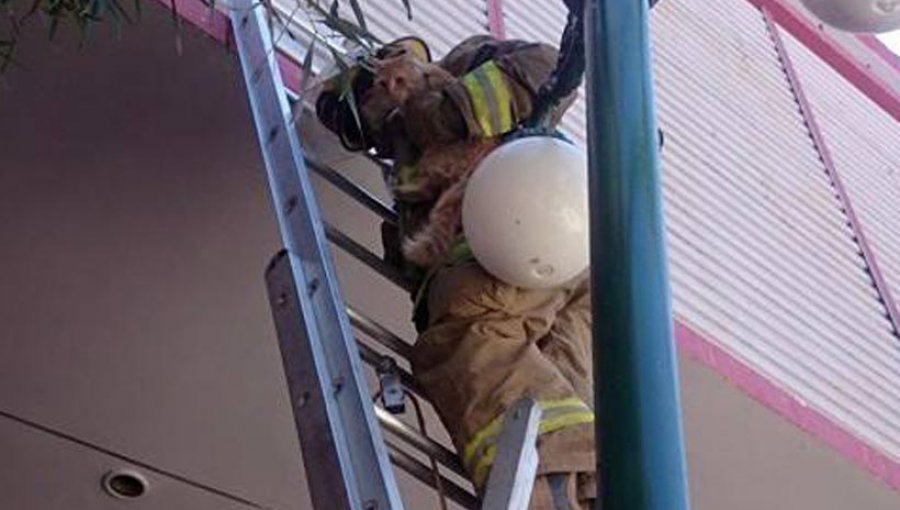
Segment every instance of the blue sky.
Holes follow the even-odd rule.
[[[900,55],[900,30],[892,32],[878,36],[895,54]]]

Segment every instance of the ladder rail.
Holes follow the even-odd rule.
[[[380,430],[375,419],[356,344],[351,331],[317,204],[277,62],[264,6],[249,0],[241,0],[229,14],[266,171],[283,244],[288,252],[266,271],[295,420],[307,464],[316,468],[307,470],[312,499],[318,508],[347,508],[355,510],[401,510],[403,506]]]
[[[325,228],[326,235],[329,240],[388,280],[395,284],[402,289],[409,291],[414,290],[414,284],[400,273],[395,267],[391,266],[381,258],[340,230],[326,223]]]
[[[456,453],[413,428],[386,410],[375,406],[376,417],[383,429],[402,442],[433,459],[445,468],[466,479],[467,475]],[[307,158],[306,162],[312,171],[386,221],[397,222],[397,215],[368,191],[354,183],[329,166]],[[326,233],[330,241],[373,270],[401,288],[409,289],[409,283],[375,254],[332,225],[325,223]],[[352,326],[376,342],[408,361],[412,353],[411,345],[392,333],[388,329],[351,306],[347,306],[347,314]],[[389,455],[393,463],[418,480],[435,489],[434,473],[432,468],[420,462],[392,441],[388,439]],[[444,476],[439,475],[446,496],[465,508],[478,509],[479,505],[477,496]],[[361,359],[370,366],[377,367],[384,356],[362,341],[357,340]],[[409,372],[398,367],[403,386],[427,401],[427,397]]]
[[[533,398],[525,397],[516,402],[506,413],[503,430],[498,438],[497,454],[487,482],[482,510],[518,510],[528,508],[531,497],[539,460],[536,446],[542,412],[540,405]]]
[[[437,490],[435,475],[441,478],[441,488],[447,497],[466,508],[486,510],[518,510],[527,506],[530,499],[538,463],[536,444],[541,411],[537,403],[530,399],[523,399],[508,412],[498,446],[498,456],[489,478],[483,503],[479,505],[478,497],[416,459],[389,437],[386,442],[391,460],[395,465],[423,483]],[[456,454],[424,434],[417,431],[384,409],[375,406],[376,417],[383,429],[401,442],[426,455],[445,468],[464,478],[468,477]],[[325,231],[330,241],[389,281],[406,290],[411,289],[411,283],[374,253],[332,225],[325,223]],[[326,165],[306,160],[311,169],[337,188],[386,221],[396,221],[396,215],[370,193]],[[347,314],[353,326],[379,344],[408,361],[412,348],[409,343],[396,336],[377,322],[348,305]],[[385,357],[364,342],[357,340],[362,361],[376,368]],[[398,367],[402,386],[428,400],[410,373]]]
[[[438,465],[467,480],[465,469],[455,453],[375,404],[368,407],[384,430],[390,434],[386,441],[367,423],[369,446],[375,446],[375,463],[380,467],[373,493],[384,498],[385,506],[363,493],[367,488],[356,486],[367,478],[353,463],[352,455],[360,455],[360,445],[323,444],[316,435],[325,430],[341,432],[346,418],[328,409],[327,366],[317,365],[316,340],[310,324],[327,327],[327,319],[336,319],[356,385],[354,393],[361,393],[359,360],[377,368],[387,357],[357,338],[348,340],[350,324],[372,340],[408,361],[413,347],[375,321],[342,302],[327,248],[327,240],[402,289],[411,291],[414,284],[376,254],[340,230],[320,219],[307,172],[311,171],[385,221],[397,224],[398,214],[368,191],[326,164],[302,156],[287,96],[271,54],[256,54],[268,63],[251,71],[252,56],[239,32],[250,24],[247,15],[232,14],[232,22],[270,180],[283,237],[289,253],[277,256],[266,273],[297,426],[306,461],[318,464],[307,472],[315,507],[320,508],[344,507],[353,509],[402,509],[392,472],[384,472],[383,451],[395,465],[423,483],[435,489],[465,509],[514,510],[527,507],[537,466],[536,438],[541,408],[532,400],[523,400],[509,411],[498,447],[497,468],[492,470],[483,506],[476,495],[441,473]],[[298,239],[309,240],[311,234],[318,251],[317,268],[323,271],[333,307],[326,307],[324,320],[297,289],[315,292],[316,280],[302,274],[309,257],[297,257]],[[286,186],[300,189],[285,202],[279,200],[285,182],[280,182],[271,147],[278,138],[279,128],[286,132],[299,182],[288,181]],[[268,102],[277,102],[283,115],[281,126],[273,126],[260,114],[259,95],[253,86],[271,79]],[[409,372],[397,366],[401,386],[428,400]],[[291,213],[302,201],[306,213],[295,215],[308,221],[297,237],[297,225],[290,224]],[[424,464],[404,449],[400,443],[432,459],[435,467]],[[256,28],[264,49],[267,35],[261,25]],[[339,393],[345,379],[338,384],[332,379],[332,389]],[[384,173],[385,164],[368,156]],[[320,405],[314,413],[307,408],[317,401]],[[332,479],[339,470],[339,484]]]
[[[372,319],[368,317],[353,306],[347,306],[347,313],[353,327],[364,333],[368,337],[400,356],[405,360],[410,361],[412,354],[412,347],[409,343],[392,333],[386,328]]]

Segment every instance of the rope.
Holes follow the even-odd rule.
[[[585,0],[562,0],[569,10],[566,25],[561,38],[559,55],[556,67],[548,79],[538,91],[532,115],[524,124],[526,128],[533,128],[547,125],[552,111],[560,102],[564,98],[568,96],[580,86],[585,70],[585,59],[584,36]],[[649,6],[652,10],[659,0],[649,0]],[[624,1],[622,0],[595,0],[599,1]]]
[[[428,454],[429,459],[438,500],[441,510],[449,510],[446,493],[438,464],[435,456]],[[412,393],[404,389],[404,394],[409,398],[413,404],[419,429],[422,434],[427,437],[427,430],[423,412],[418,398]],[[382,392],[379,388],[375,393],[372,398],[374,404],[382,397]]]
[[[434,478],[435,487],[437,494],[438,500],[442,510],[448,510],[448,505],[444,488],[438,465],[435,457],[428,454]],[[408,391],[405,392],[413,404],[416,413],[417,421],[421,433],[427,437],[427,431],[423,413],[418,399],[415,395]]]
[[[542,85],[537,94],[534,108],[530,117],[525,123],[526,128],[533,128],[547,125],[552,111],[564,97],[568,96],[580,86],[585,69],[584,34],[584,14],[585,0],[563,0],[569,11],[565,28],[563,32],[560,44],[560,51],[556,67],[546,82]]]

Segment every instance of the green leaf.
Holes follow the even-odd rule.
[[[10,40],[0,41],[0,73],[6,70],[9,66],[17,63],[12,57],[17,41],[15,38]]]
[[[352,9],[358,25],[365,31],[368,32],[368,30],[365,19],[364,14],[357,0],[350,0],[351,7]]]
[[[100,13],[106,9],[106,0],[92,0],[86,5],[85,5],[81,12],[81,16],[84,18],[93,19],[99,19]]]
[[[130,14],[126,11],[119,0],[109,0],[110,2],[111,11],[113,15],[118,16],[125,20],[127,23],[132,24],[136,23],[136,18],[132,18]]]
[[[381,42],[378,38],[366,30],[350,21],[344,19],[339,16],[333,15],[316,3],[310,2],[310,7],[322,17],[322,21],[328,28],[365,48],[370,48],[373,43],[380,44]]]
[[[353,79],[355,75],[334,47],[329,46],[329,49],[334,59],[340,70],[340,92],[339,99],[347,101],[358,127],[362,130],[362,124],[355,100],[355,95],[353,91]]]
[[[357,126],[362,134],[363,131],[361,118],[357,107],[355,95],[353,91],[352,85],[346,89],[345,93],[346,99],[352,113]]]
[[[308,79],[312,76],[313,72],[312,68],[314,56],[316,48],[316,40],[313,38],[302,63],[302,70],[300,78],[301,85],[305,91]]]
[[[316,39],[313,39],[307,51],[303,61],[302,66],[299,85],[300,85],[300,90],[298,94],[297,105],[297,110],[294,115],[294,123],[298,125],[302,116],[305,98],[311,88],[309,82],[313,74],[312,70],[313,60],[316,48]]]
[[[30,7],[26,12],[25,16],[23,16],[23,20],[24,19],[30,16],[36,12],[41,6],[41,4],[43,0],[33,0],[33,1]]]
[[[408,0],[402,0],[402,2],[407,12],[407,17],[410,21],[411,20],[413,19],[410,1]]]
[[[60,19],[60,15],[53,15],[50,20],[48,39],[53,40],[56,34],[58,27]]]
[[[327,47],[331,53],[334,60],[336,64],[339,68],[342,73],[346,73],[350,68],[344,60],[344,56],[339,53],[333,46],[329,45]]]
[[[94,0],[92,3],[92,7],[90,13],[90,18],[97,21],[102,21],[107,14],[120,36],[120,33],[122,18],[112,5],[117,0]]]
[[[172,0],[170,12],[171,12],[171,17],[175,31],[175,39],[176,51],[178,55],[182,55],[183,53],[182,32],[181,19],[177,9],[177,0]]]
[[[0,0],[0,4],[5,5],[7,9],[8,13],[8,19],[10,27],[13,40],[19,35],[20,31],[20,25],[19,20],[15,14],[13,10],[12,6],[7,4],[12,0]],[[4,41],[0,40],[0,42],[8,42]]]
[[[284,35],[286,35],[292,40],[297,40],[297,39],[290,29],[297,15],[302,9],[302,8],[298,2],[286,21],[282,21],[280,15],[278,15],[278,20],[281,25],[281,31],[278,35],[273,44],[274,47],[279,42]],[[276,11],[272,10],[274,14]]]

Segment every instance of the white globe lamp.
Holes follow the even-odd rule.
[[[880,33],[900,29],[900,0],[802,0],[803,4],[816,16],[827,24],[843,31],[862,33]]]
[[[572,144],[551,136],[528,136],[503,144],[483,159],[474,172],[467,186],[462,208],[463,229],[470,247],[476,259],[487,271],[508,284],[526,288],[551,288],[565,284],[586,270],[590,261],[587,174],[587,161],[583,151]]]

